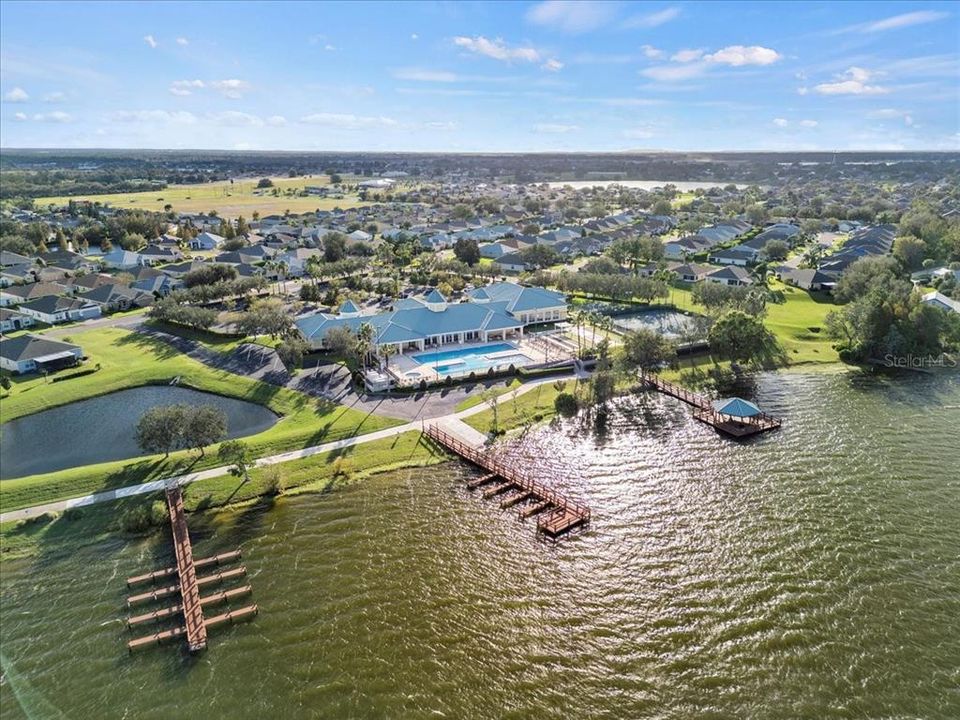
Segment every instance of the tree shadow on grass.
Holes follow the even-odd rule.
[[[173,358],[183,353],[181,349],[155,335],[142,332],[128,332],[113,340],[112,344],[118,347],[127,347],[132,346],[142,351],[148,352],[158,360],[165,360]]]

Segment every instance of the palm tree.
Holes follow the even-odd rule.
[[[378,349],[378,353],[383,359],[385,368],[389,368],[389,357],[395,354],[397,354],[398,350],[397,346],[392,344],[388,345],[381,345]]]
[[[286,293],[285,292],[285,285],[287,274],[289,270],[289,266],[287,262],[283,260],[279,260],[274,263],[274,268],[278,271],[280,280],[282,283],[282,292]]]
[[[356,353],[361,362],[363,369],[366,370],[368,357],[373,346],[373,340],[375,336],[375,330],[371,324],[365,322],[361,324],[357,334],[357,340],[355,348]]]
[[[568,317],[574,324],[576,332],[577,344],[577,357],[579,358],[582,353],[582,346],[580,328],[583,321],[583,311],[575,308],[568,311]]]

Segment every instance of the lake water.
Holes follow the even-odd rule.
[[[146,386],[125,390],[57,407],[7,422],[0,426],[0,451],[3,478],[12,478],[142,455],[135,438],[135,426],[144,412],[153,407],[170,404],[211,405],[223,411],[227,415],[228,436],[234,438],[257,433],[270,428],[279,418],[268,409],[258,404],[175,386]]]
[[[0,576],[3,679],[0,694],[5,718],[515,718],[960,718],[960,376],[764,375],[753,398],[784,421],[783,429],[746,442],[728,441],[690,418],[689,408],[662,395],[623,399],[603,428],[576,420],[531,432],[511,450],[594,511],[589,530],[553,545],[536,539],[532,525],[464,490],[464,480],[477,474],[459,464],[381,475],[329,493],[280,499],[265,506],[190,518],[199,556],[240,546],[261,614],[250,623],[211,632],[209,650],[190,660],[173,645],[127,656],[123,579],[170,560],[167,535],[136,541],[114,539],[80,549],[52,542],[33,560],[5,561]]]
[[[732,184],[742,190],[749,185],[723,182],[670,181],[656,180],[600,180],[598,181],[579,181],[551,182],[547,184],[552,188],[560,188],[567,186],[577,189],[596,187],[608,187],[612,185],[619,185],[625,188],[651,190],[664,187],[669,184],[674,186],[679,192],[690,192],[700,189],[706,190],[711,188],[722,187]]]

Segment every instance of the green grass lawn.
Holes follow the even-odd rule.
[[[245,439],[257,457],[319,444],[396,425],[402,422],[362,412],[290,390],[211,368],[183,355],[162,341],[120,329],[106,328],[77,334],[74,340],[82,345],[91,366],[99,362],[102,368],[93,374],[56,383],[33,377],[16,379],[9,394],[0,399],[0,416],[4,422],[54,406],[122,389],[149,384],[166,383],[178,376],[183,386],[258,403],[271,409],[282,417],[271,429]],[[165,460],[159,455],[99,464],[28,477],[6,480],[0,483],[0,506],[4,511],[150,480],[218,465],[215,446],[202,459],[186,451],[174,453]]]
[[[67,204],[71,200],[92,200],[120,208],[142,209],[162,212],[166,204],[172,205],[175,212],[207,212],[215,210],[221,217],[234,218],[242,214],[249,220],[254,211],[259,211],[261,215],[282,214],[288,210],[293,213],[356,207],[370,204],[360,201],[356,195],[347,194],[343,199],[331,199],[312,196],[273,196],[269,190],[256,190],[258,179],[245,178],[234,182],[226,181],[186,185],[173,185],[157,191],[88,195],[43,197],[35,199],[35,207],[42,208],[51,204],[59,206]],[[328,176],[320,175],[315,177],[273,178],[274,185],[282,190],[290,189],[300,191],[307,185],[316,186],[329,184]]]
[[[412,431],[397,436],[281,464],[274,466],[288,495],[310,492],[325,492],[345,483],[356,481],[373,474],[405,467],[420,467],[450,460],[441,449],[423,439],[420,433]],[[58,548],[99,542],[109,535],[123,531],[123,515],[140,507],[163,500],[163,493],[154,493],[70,511],[54,519],[49,517],[31,521],[18,521],[0,525],[0,544],[3,559],[36,553],[47,545]],[[254,468],[247,483],[238,477],[227,475],[187,485],[184,491],[185,507],[189,513],[201,512],[200,519],[191,518],[190,523],[193,530],[207,518],[203,511],[231,505],[248,504],[262,497],[261,502],[278,502],[278,498],[270,496],[270,475],[275,471],[271,468]]]
[[[512,400],[501,401],[498,411],[498,427],[504,430],[518,427],[550,418],[555,414],[554,401],[559,392],[552,383],[544,383]],[[493,418],[493,409],[488,409],[475,415],[462,419],[466,424],[483,433],[490,431]],[[572,380],[567,380],[566,392],[572,392],[574,384]]]
[[[455,410],[457,412],[468,409],[485,401],[480,393],[475,393],[466,398],[456,405]],[[514,378],[513,380],[498,384],[493,386],[495,396],[501,395],[521,385],[521,380]]]

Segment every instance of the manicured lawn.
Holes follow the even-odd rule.
[[[90,375],[55,383],[36,378],[16,381],[9,395],[0,401],[0,414],[4,421],[77,400],[135,386],[168,382],[178,376],[181,385],[257,403],[266,406],[283,417],[271,429],[245,439],[257,457],[319,444],[396,425],[401,421],[364,413],[290,390],[211,368],[181,354],[161,341],[124,330],[109,328],[77,334],[74,338],[90,357],[90,365],[101,363],[101,370]],[[4,511],[150,480],[218,465],[215,446],[202,459],[186,451],[174,453],[165,461],[160,455],[93,465],[23,478],[4,480],[0,485],[0,505]]]
[[[783,304],[767,304],[766,326],[775,334],[787,355],[788,364],[813,363],[831,363],[839,361],[839,356],[832,346],[833,341],[826,335],[825,320],[827,313],[837,308],[828,293],[810,292],[783,284],[775,280],[770,280],[770,289],[782,291],[787,299]]]
[[[468,409],[485,401],[481,395],[481,393],[477,392],[462,400],[455,408],[456,412]],[[513,379],[512,381],[500,383],[493,386],[494,391],[494,395],[499,396],[521,385],[520,379]]]
[[[559,392],[552,383],[545,383],[512,400],[501,401],[498,411],[498,424],[500,429],[506,430],[550,418],[555,414],[554,401]],[[475,415],[462,419],[466,424],[483,433],[490,431],[493,418],[493,410],[489,409]],[[567,380],[566,392],[572,392],[574,385],[573,380]]]
[[[375,441],[358,446],[276,465],[286,494],[327,491],[339,485],[359,480],[375,473],[407,467],[417,467],[439,463],[451,459],[437,448],[423,441],[419,432],[408,432],[397,436]],[[53,520],[49,518],[32,521],[6,523],[0,526],[0,543],[4,559],[34,553],[45,545],[60,547],[100,542],[107,536],[122,531],[122,518],[124,513],[163,499],[162,492],[102,504],[69,512]],[[184,495],[188,513],[240,503],[249,503],[268,492],[270,468],[255,468],[248,483],[230,474],[185,486]],[[275,497],[264,497],[261,502],[278,502]],[[197,519],[190,519],[191,526],[196,528]]]
[[[42,208],[49,204],[64,205],[71,199],[97,201],[114,207],[163,211],[165,205],[170,204],[175,212],[207,212],[216,210],[220,216],[231,218],[243,215],[249,220],[254,210],[262,215],[281,214],[288,210],[293,213],[356,207],[368,204],[360,201],[356,195],[347,195],[342,199],[330,199],[312,196],[273,196],[270,189],[256,190],[257,179],[244,179],[231,183],[227,181],[189,185],[173,185],[157,191],[92,195],[49,197],[35,199],[35,206]],[[288,189],[301,190],[306,186],[319,186],[328,184],[328,175],[311,177],[287,178],[273,178],[274,185],[283,191]]]

